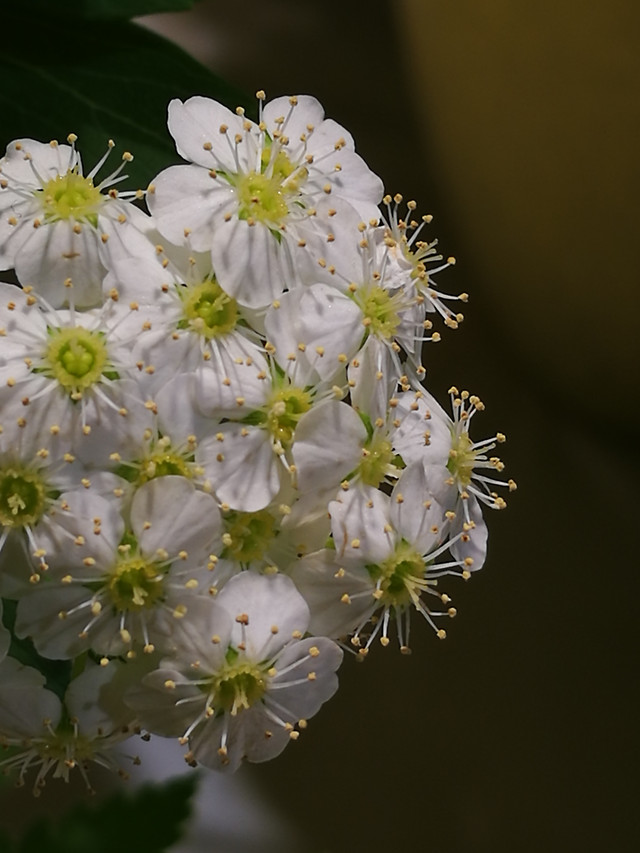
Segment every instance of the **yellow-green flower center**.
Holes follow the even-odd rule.
[[[0,470],[0,525],[7,527],[23,527],[35,524],[40,519],[44,512],[46,504],[47,490],[46,484],[38,472],[29,470],[20,466],[16,466]]]
[[[247,173],[235,175],[230,179],[235,188],[239,204],[239,211],[238,215],[240,219],[261,222],[269,226],[281,224],[288,214],[290,201],[298,192],[301,184],[307,178],[307,170],[296,166],[281,148],[273,157],[271,144],[266,144],[262,152],[260,172],[252,171]]]
[[[262,560],[270,544],[275,537],[275,518],[266,510],[261,510],[257,512],[230,512],[224,519],[225,528],[229,543],[221,555],[225,559],[231,559],[241,563],[247,563]]]
[[[185,328],[189,327],[206,338],[210,339],[228,334],[236,327],[239,317],[237,302],[224,291],[215,279],[188,288],[183,298],[185,319],[179,323],[179,327]]]
[[[358,468],[358,472],[362,481],[367,485],[378,487],[384,480],[389,470],[393,470],[392,461],[394,457],[391,442],[387,439],[380,435],[374,435],[363,450],[363,455]]]
[[[247,662],[237,663],[233,662],[227,664],[207,688],[214,691],[213,704],[215,708],[234,716],[240,711],[250,707],[262,698],[266,689],[266,683],[263,670],[258,665]]]
[[[236,185],[236,190],[239,203],[239,219],[250,220],[276,225],[286,218],[288,210],[287,203],[280,179],[253,172],[239,176]]]
[[[425,564],[423,558],[407,543],[401,540],[393,554],[380,564],[367,566],[370,575],[375,582],[380,581],[379,588],[382,594],[379,600],[386,606],[402,606],[416,599],[425,585],[424,577]]]
[[[189,447],[181,451],[173,448],[168,437],[163,436],[152,441],[146,449],[145,455],[140,459],[129,462],[123,462],[116,467],[114,473],[131,483],[140,486],[149,481],[162,476],[177,475],[191,480],[200,469],[195,465],[193,449]]]
[[[164,587],[163,582],[165,575],[162,567],[139,556],[120,561],[113,570],[107,585],[107,590],[116,609],[120,611],[140,611],[153,607],[164,595]]]
[[[177,475],[190,479],[193,475],[193,467],[185,456],[181,455],[176,452],[169,449],[170,450],[158,450],[150,455],[141,466],[139,476],[136,481],[139,486],[153,479],[164,476]]]
[[[267,405],[267,426],[273,437],[284,446],[291,442],[297,424],[302,415],[311,408],[311,394],[303,389],[292,387],[287,387],[274,390]]]
[[[56,380],[70,394],[81,393],[99,381],[108,365],[108,355],[103,333],[90,331],[82,327],[73,327],[50,331],[50,339],[45,355],[45,364],[40,370]]]
[[[104,202],[104,198],[91,179],[83,177],[74,170],[70,170],[64,175],[58,175],[47,182],[42,189],[37,191],[41,198],[45,217],[50,220],[72,219],[89,222],[92,226],[97,227],[97,213]]]
[[[390,340],[396,335],[400,322],[399,310],[401,297],[378,285],[362,285],[355,292],[353,298],[363,313],[364,317],[363,322],[369,333],[385,340]]]
[[[468,433],[465,431],[456,436],[455,432],[452,436],[452,444],[447,465],[448,469],[462,487],[465,488],[470,484],[477,454],[473,449],[473,443],[469,437]]]
[[[50,734],[40,741],[34,741],[34,746],[43,762],[62,762],[68,770],[80,763],[91,760],[94,756],[96,751],[94,742],[90,738],[78,734],[73,731],[61,727],[54,734]]]

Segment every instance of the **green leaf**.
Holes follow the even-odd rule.
[[[179,777],[161,785],[147,785],[132,793],[119,792],[97,806],[80,805],[54,824],[49,817],[32,824],[14,853],[102,853],[114,853],[118,851],[134,851],[138,853],[164,853],[181,837],[181,828],[191,811],[191,800],[197,784],[197,773]]]
[[[42,15],[55,19],[68,18],[82,18],[88,20],[106,20],[127,19],[150,14],[189,10],[198,0],[56,0],[21,0],[20,7],[20,12],[29,16]]]
[[[119,154],[129,149],[136,159],[125,169],[130,178],[119,186],[123,189],[144,188],[161,169],[180,161],[166,126],[166,111],[169,100],[175,97],[183,99],[195,94],[210,96],[232,108],[247,101],[240,91],[226,84],[170,42],[130,22],[101,23],[98,27],[79,20],[52,19],[47,21],[34,17],[27,27],[12,3],[3,13],[3,30],[6,36],[0,56],[0,113],[3,138],[0,144],[24,137],[47,141],[54,138],[64,141],[70,132],[76,133],[86,172],[104,152],[110,137],[118,144],[98,179],[119,165]]]

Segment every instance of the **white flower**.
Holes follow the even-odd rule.
[[[148,217],[127,202],[136,192],[118,194],[113,186],[125,177],[120,175],[122,168],[134,158],[125,151],[122,165],[95,186],[94,179],[115,143],[109,141],[107,153],[85,177],[80,157],[75,148],[75,134],[68,137],[70,145],[46,144],[29,139],[21,139],[8,144],[6,155],[0,161],[0,269],[16,268],[16,274],[24,286],[33,286],[57,307],[67,304],[82,308],[99,304],[110,248],[121,253],[129,240],[138,241],[139,232],[147,228]]]
[[[0,400],[3,429],[13,435],[24,430],[36,441],[46,444],[48,436],[58,436],[68,444],[66,450],[97,464],[128,443],[130,432],[142,431],[152,421],[152,412],[141,396],[133,377],[136,369],[131,357],[131,341],[146,330],[144,318],[139,316],[135,306],[121,306],[110,300],[102,308],[83,312],[51,309],[28,289],[21,290],[11,285],[0,283]]]
[[[389,268],[387,275],[394,278],[399,286],[407,286],[408,281],[415,290],[419,304],[423,305],[423,311],[429,313],[438,313],[443,319],[446,326],[453,329],[457,329],[464,318],[460,312],[454,312],[446,303],[458,301],[467,303],[469,294],[448,295],[437,289],[432,277],[455,264],[455,258],[450,257],[445,260],[442,255],[437,253],[437,240],[426,242],[418,239],[423,227],[431,222],[433,217],[429,215],[422,216],[420,222],[413,219],[416,204],[413,200],[407,203],[407,221],[398,216],[398,211],[402,196],[396,195],[392,201],[391,196],[385,196],[383,202],[387,209],[387,216],[383,230],[385,246],[388,248]],[[426,321],[425,328],[431,328],[431,321]],[[437,340],[437,332],[431,338]]]
[[[425,466],[430,490],[442,505],[456,517],[451,527],[452,535],[462,532],[470,534],[460,538],[452,547],[452,553],[460,558],[471,558],[470,568],[475,571],[482,567],[486,554],[487,528],[482,516],[482,505],[495,509],[503,509],[507,502],[493,490],[495,486],[507,487],[511,491],[516,490],[516,483],[511,479],[504,481],[488,475],[484,472],[501,472],[505,465],[498,457],[486,455],[506,439],[502,432],[474,443],[469,434],[470,424],[475,414],[484,410],[484,405],[478,397],[453,387],[449,390],[453,415],[453,420],[426,389],[411,395],[405,395],[399,402],[398,408],[403,420],[399,428],[396,441],[399,451],[407,462],[420,462]]]
[[[85,670],[69,684],[63,702],[50,690],[45,688],[45,678],[39,671],[6,657],[0,664],[0,744],[18,749],[12,757],[0,762],[3,773],[18,771],[17,785],[23,785],[28,772],[37,768],[32,791],[37,797],[49,776],[68,782],[71,771],[77,768],[91,792],[86,766],[91,762],[112,770],[119,770],[109,749],[134,734],[134,715],[123,703],[121,697],[131,675],[122,663],[114,662],[107,668],[87,662]]]
[[[287,502],[274,503],[263,509],[252,512],[242,512],[225,509],[223,513],[223,529],[222,540],[224,548],[215,564],[212,581],[219,590],[229,578],[243,570],[250,570],[267,573],[286,571],[303,554],[315,551],[325,543],[330,533],[330,527],[326,509],[329,496],[325,492],[300,495],[292,489]]]
[[[64,504],[69,490],[89,488],[86,470],[67,449],[67,443],[59,440],[59,436],[44,435],[42,445],[35,441],[36,436],[20,430],[15,435],[3,430],[0,434],[0,552],[2,556],[0,567],[0,592],[8,598],[16,597],[17,591],[29,577],[34,584],[42,577],[34,568],[32,560],[27,557],[27,550],[42,572],[47,569],[47,552],[40,535],[49,523],[55,526],[57,516]],[[13,539],[14,553],[5,559],[4,549]],[[16,550],[20,555],[21,559],[16,558]],[[16,582],[19,588],[12,588]]]
[[[372,224],[350,222],[347,227],[336,231],[331,240],[326,243],[322,255],[317,258],[315,281],[321,281],[335,288],[354,303],[360,317],[362,342],[374,350],[381,371],[397,381],[403,373],[400,354],[405,353],[423,376],[425,371],[420,366],[422,343],[440,338],[439,333],[427,334],[432,324],[425,320],[425,299],[417,290],[413,280],[411,267],[403,268],[397,261],[397,253],[385,227]]]
[[[353,644],[360,647],[360,633],[375,614],[375,625],[362,651],[366,653],[374,638],[380,633],[382,645],[387,645],[390,620],[394,616],[401,650],[409,651],[410,611],[417,610],[441,638],[447,635],[433,620],[440,616],[454,616],[456,610],[432,611],[423,596],[433,596],[443,603],[449,603],[449,597],[437,590],[439,577],[451,574],[469,577],[465,561],[457,559],[443,563],[434,562],[451,544],[447,541],[448,521],[444,510],[430,494],[423,465],[413,465],[403,471],[390,496],[370,486],[360,485],[348,489],[329,505],[335,550],[324,550],[302,558],[290,573],[311,609],[310,631],[335,637],[351,634]]]
[[[168,736],[178,736],[191,747],[186,760],[214,768],[235,770],[244,758],[256,762],[269,760],[279,754],[337,689],[336,671],[342,661],[342,653],[333,642],[323,637],[303,638],[310,617],[307,606],[288,577],[281,575],[266,576],[245,572],[230,580],[214,602],[199,601],[200,617],[197,622],[184,622],[176,635],[174,651],[162,660],[160,668],[144,678],[141,688],[129,692],[128,700],[137,713],[142,724],[151,731]]]
[[[242,109],[235,114],[216,102],[196,96],[183,103],[174,99],[169,106],[169,127],[181,156],[194,165],[171,167],[160,174],[151,186],[148,201],[159,230],[176,245],[184,240],[185,230],[195,251],[211,250],[214,268],[221,286],[242,304],[252,307],[265,307],[287,287],[297,282],[295,257],[299,246],[316,243],[314,219],[322,209],[339,220],[341,207],[353,205],[366,219],[378,218],[377,204],[382,196],[382,184],[354,151],[353,140],[342,127],[324,118],[324,112],[316,99],[309,96],[278,98],[262,107],[263,93],[258,93],[260,104],[259,124],[247,120]]]
[[[210,485],[223,505],[244,512],[252,512],[265,508],[284,490],[285,494],[295,485],[296,469],[292,455],[297,426],[304,415],[311,412],[325,400],[336,394],[336,390],[323,382],[316,385],[292,383],[287,375],[272,363],[267,370],[247,372],[252,381],[246,384],[246,394],[241,383],[226,385],[214,381],[212,371],[199,371],[196,395],[198,409],[215,423],[223,417],[230,419],[209,428],[198,444],[195,459],[202,466]],[[233,403],[230,409],[226,400]]]
[[[145,316],[149,316],[152,328],[135,342],[133,357],[140,369],[139,380],[152,395],[178,373],[194,372],[199,368],[213,370],[221,384],[230,375],[236,380],[242,377],[242,370],[237,378],[238,365],[266,367],[258,336],[249,326],[238,303],[221,288],[215,276],[209,255],[185,254],[174,249],[166,256],[162,246],[153,247],[149,244],[147,250],[136,257],[115,261],[105,280],[105,291],[145,305]]]
[[[91,479],[92,489],[105,497],[114,496],[128,505],[136,491],[140,486],[158,477],[177,475],[193,481],[196,486],[203,486],[203,471],[194,459],[196,443],[195,436],[189,436],[186,440],[173,442],[167,433],[161,434],[156,425],[156,429],[148,428],[139,436],[139,443],[128,448],[128,454],[116,453],[111,454],[112,470],[92,472]]]
[[[422,237],[432,217],[416,217],[416,203],[386,196],[381,216],[382,184],[355,152],[353,140],[311,96],[280,97],[270,103],[258,92],[258,122],[202,96],[169,104],[169,129],[184,163],[163,170],[145,192],[117,194],[125,162],[98,184],[98,174],[114,145],[85,177],[73,134],[67,146],[17,139],[0,160],[0,269],[14,267],[19,285],[0,283],[0,597],[0,741],[12,755],[0,767],[17,771],[19,785],[32,775],[36,794],[48,776],[64,778],[93,761],[116,770],[109,747],[144,726],[150,734],[180,738],[188,764],[235,770],[243,760],[264,761],[278,755],[336,690],[342,648],[363,659],[376,639],[385,647],[396,633],[401,651],[408,654],[414,610],[443,639],[443,621],[457,615],[441,585],[451,576],[467,579],[484,564],[488,537],[481,504],[501,509],[502,461],[489,455],[504,435],[473,442],[468,426],[483,405],[477,397],[451,388],[451,418],[424,388],[423,343],[440,339],[432,320],[457,328],[466,294],[448,296],[434,281],[453,262]],[[152,216],[128,202],[146,196]],[[20,663],[25,651],[42,672]]]
[[[208,595],[209,576],[215,565],[209,556],[212,551],[219,550],[220,514],[212,496],[196,490],[190,481],[177,475],[152,480],[139,488],[132,501],[128,529],[113,505],[96,495],[87,494],[83,507],[74,495],[69,495],[67,512],[51,532],[48,547],[50,568],[43,583],[19,600],[15,631],[19,637],[31,636],[38,652],[52,658],[71,658],[92,647],[101,655],[135,654],[138,645],[148,653],[168,642],[175,623],[189,612],[190,602],[197,595]]]
[[[393,484],[400,475],[402,469],[416,454],[405,459],[401,454],[406,442],[403,419],[413,414],[414,395],[405,391],[387,399],[384,381],[367,375],[367,364],[357,357],[350,366],[350,373],[357,373],[362,367],[359,400],[371,406],[375,412],[380,410],[386,398],[386,416],[371,417],[366,409],[356,409],[341,401],[325,401],[300,419],[292,452],[298,473],[298,485],[301,490],[321,489],[331,484],[336,488],[343,479],[352,484],[358,482],[377,487],[384,483]],[[410,402],[405,401],[408,394]]]

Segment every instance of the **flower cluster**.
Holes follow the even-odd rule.
[[[467,578],[484,564],[487,535],[482,508],[501,508],[502,462],[490,453],[504,435],[473,441],[469,424],[483,406],[478,397],[451,388],[451,417],[424,388],[423,344],[439,339],[436,323],[456,329],[463,317],[454,307],[468,297],[445,294],[433,277],[452,263],[420,236],[431,217],[416,218],[416,203],[384,196],[382,183],[355,152],[352,138],[309,95],[268,101],[258,92],[258,122],[201,96],[169,104],[169,128],[184,163],[162,171],[145,192],[118,192],[129,153],[107,178],[98,178],[114,145],[86,176],[72,134],[64,144],[14,140],[0,162],[0,268],[13,269],[20,284],[0,284],[0,586],[7,628],[0,625],[0,744],[14,748],[3,767],[17,770],[20,782],[35,767],[35,788],[92,760],[112,767],[111,746],[140,731],[181,739],[189,762],[224,769],[277,756],[335,691],[344,649],[362,659],[376,638],[385,646],[394,632],[405,653],[415,612],[442,638],[454,609],[439,583],[449,574]],[[38,668],[21,663],[25,647]]]

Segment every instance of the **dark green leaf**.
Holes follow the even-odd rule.
[[[129,149],[136,159],[125,169],[130,178],[119,186],[123,189],[145,187],[160,170],[178,161],[173,142],[166,128],[166,111],[169,100],[199,94],[210,96],[232,108],[247,100],[241,93],[226,84],[170,42],[129,22],[89,24],[78,20],[41,20],[36,17],[26,28],[15,11],[3,10],[3,31],[12,35],[5,38],[0,56],[0,105],[2,145],[22,136],[46,141],[54,137],[63,142],[70,132],[76,133],[86,172],[106,150],[107,139],[113,138],[118,145],[105,169],[116,168],[121,153]]]
[[[190,801],[197,785],[197,773],[179,777],[161,785],[148,785],[133,793],[119,792],[98,806],[80,805],[55,824],[49,819],[42,819],[31,826],[17,848],[16,853],[97,853],[133,852],[138,853],[164,853],[181,837],[181,827],[191,811]]]
[[[82,18],[88,20],[104,20],[129,19],[138,16],[163,12],[182,11],[190,8],[199,0],[56,0],[21,0],[20,7],[20,13],[26,16],[42,15],[59,20],[63,18]]]

